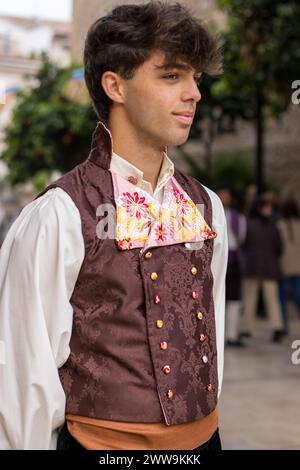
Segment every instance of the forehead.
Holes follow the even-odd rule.
[[[160,71],[171,69],[180,69],[186,71],[191,71],[195,73],[196,71],[185,59],[178,56],[171,60],[172,61],[167,60],[166,54],[162,51],[154,51],[151,55],[143,65],[148,69],[155,72]]]

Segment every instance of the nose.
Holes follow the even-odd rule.
[[[184,101],[189,101],[191,100],[197,103],[201,100],[201,94],[197,84],[194,79],[193,77],[191,81],[190,80],[186,88],[183,93],[182,97]]]

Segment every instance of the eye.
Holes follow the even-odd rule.
[[[168,74],[163,76],[165,77],[162,78],[166,78],[172,81],[176,80],[178,78],[178,74],[172,73]]]

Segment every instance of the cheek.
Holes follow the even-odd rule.
[[[163,114],[163,105],[158,96],[156,96],[151,92],[147,93],[147,90],[144,90],[141,94],[141,92],[136,93],[129,104],[131,112],[138,114],[142,122],[144,118],[153,120],[156,117]]]
[[[127,109],[130,114],[135,113],[139,115],[142,115],[146,113],[149,108],[151,101],[149,100],[147,90],[134,87],[135,88],[132,88],[128,94],[127,105]]]
[[[160,126],[162,122],[170,118],[171,114],[175,107],[176,102],[178,102],[178,97],[175,96],[175,89],[167,88],[162,86],[158,87],[154,90],[154,87],[146,83],[143,87],[138,87],[134,86],[129,90],[127,102],[127,109],[129,114],[136,119],[138,115],[140,122],[147,120],[151,120],[152,124],[156,126],[156,124]]]

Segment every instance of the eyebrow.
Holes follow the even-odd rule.
[[[171,70],[181,70],[188,71],[192,70],[192,67],[190,65],[183,63],[173,62],[169,62],[171,63],[165,63],[161,65],[154,65],[155,69],[158,70],[162,70],[166,71]],[[196,72],[195,70],[195,75],[199,76],[199,78],[202,74],[202,72]]]

